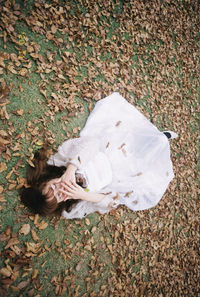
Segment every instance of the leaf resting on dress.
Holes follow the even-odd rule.
[[[120,199],[120,195],[117,193],[113,198],[113,200],[115,200]]]
[[[139,174],[138,172],[136,176],[141,176],[142,174],[142,172],[139,172]]]
[[[125,149],[123,147],[122,149],[122,153],[123,153],[125,157],[127,157],[127,153]]]
[[[121,121],[118,121],[115,125],[117,128],[121,123]]]
[[[136,204],[138,204],[138,202],[139,201],[135,200],[131,203]]]
[[[125,194],[125,197],[128,197],[134,192],[132,191],[128,192]]]
[[[127,144],[124,143],[117,149],[121,149]]]

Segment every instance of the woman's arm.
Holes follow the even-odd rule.
[[[87,192],[81,187],[75,183],[73,182],[69,183],[63,182],[62,185],[62,189],[60,189],[60,193],[64,194],[71,198],[72,199],[78,199],[86,201],[95,202],[100,202],[105,196],[106,195],[92,192]]]
[[[61,181],[66,182],[66,183],[73,182],[75,183],[76,179],[75,178],[75,173],[77,169],[77,166],[73,164],[69,163],[65,172],[61,177]]]

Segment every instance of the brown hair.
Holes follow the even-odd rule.
[[[42,215],[49,215],[54,213],[57,214],[61,214],[62,210],[64,209],[69,212],[72,208],[73,205],[79,202],[79,200],[70,199],[65,202],[57,203],[56,197],[47,202],[46,196],[42,194],[42,190],[47,182],[53,179],[61,177],[66,170],[66,166],[59,167],[47,164],[48,157],[47,148],[45,147],[35,152],[33,161],[34,167],[29,166],[27,172],[27,182],[30,187],[26,188],[23,188],[20,194],[21,202],[31,210],[35,213],[38,213]]]

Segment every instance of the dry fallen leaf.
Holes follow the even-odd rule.
[[[7,166],[6,163],[0,163],[0,173],[6,170],[7,170]]]
[[[121,123],[121,121],[118,121],[115,125],[117,128]]]
[[[21,233],[25,235],[27,235],[30,231],[30,225],[28,224],[24,224],[20,230],[19,233]]]
[[[0,104],[3,104],[7,102],[8,101],[10,89],[9,90],[8,86],[0,86]]]
[[[7,245],[3,248],[7,249],[11,247],[12,246],[19,244],[19,240],[16,238],[12,238],[8,241]]]
[[[22,116],[24,114],[24,110],[22,109],[18,109],[17,111],[16,109],[16,114],[20,116]]]
[[[43,230],[47,228],[48,224],[47,222],[43,221],[41,221],[41,222],[37,224],[38,229]]]
[[[32,279],[35,279],[37,276],[39,271],[37,270],[39,269],[34,269],[32,275]]]
[[[85,218],[85,222],[87,226],[88,225],[89,227],[90,223],[90,220],[87,218]]]
[[[22,290],[26,288],[30,281],[28,280],[24,281],[23,281],[18,284],[17,287],[19,290]]]
[[[4,276],[5,277],[10,277],[11,275],[11,271],[6,268],[1,268],[0,270],[0,274]]]
[[[0,136],[0,146],[5,146],[11,143],[11,141],[3,138]]]
[[[0,195],[3,191],[3,186],[0,185]]]
[[[140,172],[135,175],[140,176],[142,175],[142,172]]]
[[[39,239],[39,238],[34,230],[31,230],[31,234],[34,241],[38,241]]]

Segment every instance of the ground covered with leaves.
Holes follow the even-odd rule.
[[[198,116],[200,93],[200,4],[195,0],[138,0],[122,1],[118,0],[88,1],[0,0],[0,192],[0,246],[1,250],[0,269],[0,296],[87,296],[95,297],[106,296],[197,296],[200,289],[199,229],[198,170]],[[174,166],[175,177],[159,205],[152,209],[135,213],[123,206],[105,215],[93,214],[82,220],[66,220],[62,218],[45,218],[32,214],[19,203],[19,191],[25,182],[25,174],[27,163],[31,164],[33,153],[47,140],[52,151],[64,140],[78,135],[96,101],[114,92],[118,91],[141,111],[160,129],[171,129],[179,134],[178,139],[171,141],[171,155]]]

